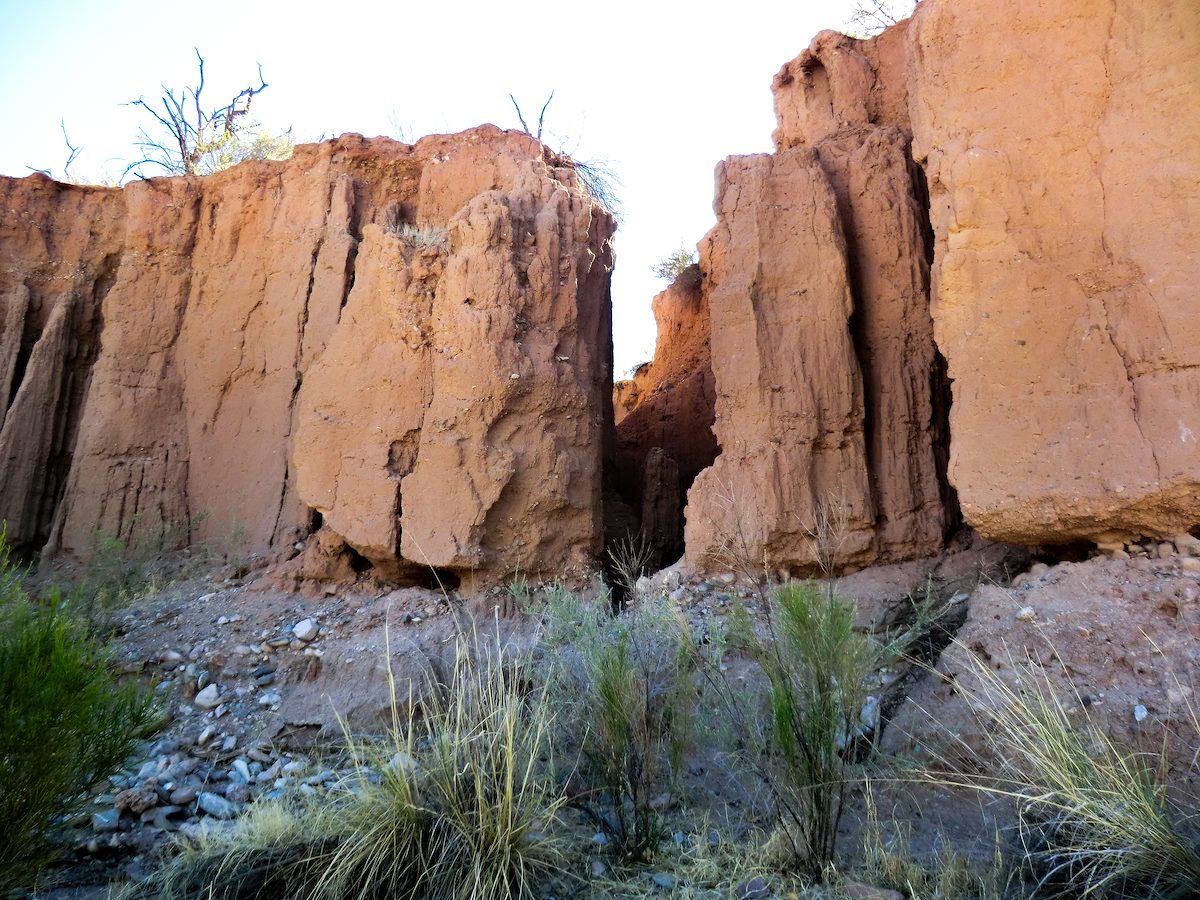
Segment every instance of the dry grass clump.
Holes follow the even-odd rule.
[[[1183,796],[1169,786],[1166,749],[1146,753],[1119,746],[1093,720],[1078,695],[1068,704],[1052,690],[1047,675],[1032,674],[1014,689],[985,663],[968,653],[977,686],[970,689],[974,700],[986,709],[991,772],[985,776],[953,777],[946,780],[1016,802],[1015,853],[1027,893],[1035,897],[1179,898],[1200,896],[1200,796]],[[1183,719],[1194,743],[1200,736],[1200,721],[1189,702]]]
[[[196,842],[185,842],[145,895],[172,898],[288,897],[309,900],[392,898],[443,900],[490,898],[521,900],[537,896],[538,887],[561,872],[561,846],[553,831],[563,801],[549,779],[551,713],[543,695],[527,696],[520,673],[497,647],[460,637],[453,673],[422,705],[401,716],[393,683],[394,722],[384,741],[349,740],[353,773],[320,804],[260,803],[231,830],[215,831]]]

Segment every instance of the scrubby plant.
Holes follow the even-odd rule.
[[[1017,688],[1009,685],[986,663],[968,652],[973,685],[961,685],[987,719],[987,775],[970,775],[949,781],[1013,800],[1017,806],[1016,853],[1030,892],[1037,897],[1174,898],[1200,897],[1200,796],[1182,794],[1168,784],[1167,747],[1147,753],[1119,746],[1091,717],[1086,704],[1076,695],[1065,702],[1053,689],[1045,672],[1033,664]],[[1182,719],[1192,747],[1200,738],[1200,722],[1190,702]]]
[[[643,533],[628,535],[609,546],[606,551],[608,566],[617,590],[621,595],[623,602],[627,602],[636,595],[638,580],[644,575],[653,555],[652,547]]]
[[[877,645],[854,627],[855,605],[811,583],[794,583],[781,586],[774,594],[771,613],[771,640],[760,647],[759,658],[767,677],[770,745],[760,761],[781,820],[780,836],[790,852],[792,866],[818,879],[833,861],[839,827],[848,788],[858,777],[852,772],[864,728],[860,718],[867,695],[864,680],[881,665]]]
[[[74,808],[82,794],[116,769],[130,755],[156,719],[149,695],[134,684],[118,685],[109,670],[109,655],[64,609],[55,595],[45,603],[36,603],[24,593],[20,570],[14,567],[0,534],[0,823],[0,893],[27,883],[54,853],[53,832],[64,816]]]
[[[525,693],[528,681],[497,646],[464,637],[459,640],[454,667],[444,685],[427,685],[419,703],[401,701],[393,681],[393,723],[384,741],[347,738],[353,771],[323,802],[297,805],[274,801],[253,806],[246,820],[231,832],[212,833],[196,844],[183,844],[144,895],[169,898],[297,897],[305,900],[388,897],[437,900],[533,898],[545,881],[559,873],[561,852],[554,825],[564,801],[552,785],[549,768],[551,715],[544,696]]]
[[[651,268],[654,276],[672,283],[689,267],[695,263],[695,252],[682,245],[678,249],[672,252]]]
[[[551,688],[553,699],[563,709],[566,732],[579,735],[579,774],[588,788],[575,799],[628,861],[650,857],[663,834],[655,802],[671,790],[694,732],[692,713],[697,697],[693,643],[685,620],[660,597],[631,606],[622,616],[612,616],[603,601],[592,604],[567,594],[548,606],[546,642],[552,651]]]
[[[428,226],[420,226],[409,223],[398,223],[393,230],[395,234],[404,239],[419,249],[442,246],[448,241],[448,231],[446,227]]]

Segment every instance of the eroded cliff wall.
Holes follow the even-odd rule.
[[[924,0],[911,23],[909,78],[915,152],[928,174],[936,246],[932,307],[937,339],[954,382],[950,472],[968,521],[987,536],[1024,544],[1134,535],[1169,536],[1200,523],[1200,76],[1200,4],[1186,0],[1146,4],[1136,0],[990,3],[982,0]]]
[[[205,179],[159,178],[111,190],[60,185],[43,178],[0,179],[0,288],[5,405],[0,497],[12,537],[26,546],[84,554],[97,528],[125,538],[166,531],[177,542],[220,539],[235,530],[254,551],[279,547],[313,525],[317,516],[361,554],[394,574],[411,565],[465,569],[484,579],[518,563],[531,572],[593,557],[600,547],[600,439],[611,380],[608,289],[613,221],[583,190],[570,166],[527,136],[486,126],[460,135],[430,137],[413,146],[352,136],[299,148],[287,163],[251,163]]]
[[[824,31],[775,77],[777,151],[770,155],[730,158],[717,169],[717,225],[701,245],[701,266],[712,316],[713,364],[717,393],[716,436],[722,452],[713,467],[700,476],[688,497],[687,553],[697,568],[720,564],[731,552],[790,571],[810,571],[819,565],[859,565],[936,553],[957,513],[943,474],[945,388],[929,312],[929,238],[923,182],[909,155],[904,30],[901,26],[873,42]],[[832,512],[837,546],[817,540]]]

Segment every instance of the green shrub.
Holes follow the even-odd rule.
[[[149,696],[133,684],[117,686],[108,668],[108,655],[55,601],[46,606],[36,605],[25,596],[0,535],[0,714],[0,847],[0,893],[28,882],[53,853],[52,834],[60,819],[72,810],[82,794],[112,772],[132,753],[139,738],[146,734],[154,718]]]
[[[671,253],[661,261],[652,267],[652,272],[656,277],[673,283],[686,269],[695,263],[695,252],[681,245],[679,249]]]
[[[206,834],[199,842],[180,844],[176,855],[141,895],[171,898],[295,897],[305,900],[382,897],[464,900],[477,897],[519,900],[536,896],[539,886],[560,871],[560,848],[553,832],[563,801],[549,778],[550,713],[544,695],[526,696],[520,674],[497,648],[461,639],[449,683],[426,690],[419,706],[410,702],[404,714],[393,684],[394,721],[386,741],[348,740],[354,770],[331,796],[300,806],[279,801],[256,804],[234,830]]]
[[[588,604],[570,595],[561,595],[547,609],[547,642],[554,654],[551,672],[553,697],[563,710],[567,734],[579,735],[580,773],[600,804],[584,801],[583,807],[627,859],[636,860],[650,855],[662,834],[654,802],[671,788],[694,732],[691,713],[697,698],[693,647],[686,622],[661,598],[636,604],[620,617],[613,617],[602,603]]]
[[[783,825],[782,835],[790,849],[794,866],[814,877],[820,877],[834,858],[836,840],[847,789],[858,776],[850,774],[856,750],[853,745],[861,733],[860,714],[866,698],[864,680],[881,663],[874,642],[854,629],[855,607],[829,590],[824,592],[811,583],[783,585],[776,591],[772,610],[774,641],[763,649],[760,659],[769,681],[770,732],[776,746],[770,762],[777,768],[769,781]]]

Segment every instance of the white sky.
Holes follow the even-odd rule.
[[[610,0],[511,3],[437,0],[307,4],[218,0],[196,3],[132,0],[0,0],[0,174],[24,176],[30,167],[60,171],[67,155],[58,123],[63,119],[73,143],[83,148],[71,174],[116,176],[136,154],[130,144],[149,117],[120,102],[194,84],[196,46],[207,60],[205,98],[217,106],[255,80],[258,62],[270,87],[255,99],[252,115],[268,129],[292,128],[300,142],[347,132],[415,138],[428,133],[457,131],[486,122],[519,128],[508,94],[514,93],[531,127],[551,89],[556,93],[546,113],[546,142],[583,160],[605,160],[621,179],[622,223],[617,236],[613,286],[616,374],[652,356],[655,335],[649,301],[663,286],[649,268],[682,244],[692,247],[712,225],[713,170],[724,156],[771,150],[771,76],[824,28],[843,28],[854,0],[698,3]]]

